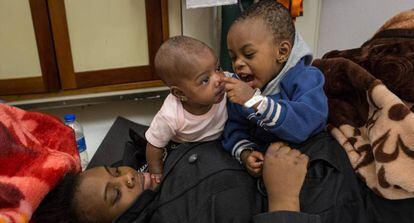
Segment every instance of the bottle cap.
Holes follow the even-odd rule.
[[[73,114],[66,114],[64,117],[65,122],[72,122],[76,120],[76,116]]]

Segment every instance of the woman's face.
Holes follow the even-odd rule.
[[[117,168],[105,167],[98,167],[96,168],[90,169],[82,173],[78,189],[75,193],[75,201],[77,205],[78,211],[81,215],[102,223],[111,222],[128,208],[144,190],[148,189],[153,190],[156,185],[151,179],[149,173],[140,173],[129,167],[121,167]]]

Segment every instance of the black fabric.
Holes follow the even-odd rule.
[[[163,180],[159,188],[157,196],[154,200],[153,204],[149,205],[147,211],[140,216],[120,218],[118,222],[249,222],[252,215],[258,213],[265,208],[263,206],[264,202],[260,195],[256,192],[255,179],[249,176],[240,164],[221,149],[220,142],[214,141],[205,143],[184,143],[170,153],[165,163]],[[192,162],[190,157],[194,157],[195,154],[197,158]]]
[[[154,203],[154,199],[157,193],[151,190],[147,190],[142,193],[132,205],[128,208],[126,212],[125,212],[114,221],[114,222],[121,223],[129,223],[137,218],[137,216],[145,216],[144,211],[149,209],[148,208],[150,204]],[[149,219],[144,219],[147,220]]]
[[[158,192],[154,200],[142,214],[138,216],[132,215],[119,219],[119,222],[132,222],[136,223],[145,222],[253,222],[252,217],[267,210],[267,202],[265,197],[258,191],[256,179],[251,178],[237,161],[224,152],[219,141],[204,143],[184,143],[171,152],[165,163],[164,177]],[[300,195],[302,213],[298,213],[298,217],[291,213],[279,213],[275,219],[296,220],[301,219],[305,222],[313,222],[318,221],[313,214],[319,215],[322,222],[367,222],[366,210],[361,195],[361,188],[344,152],[338,143],[326,133],[322,133],[303,144],[291,146],[301,149],[311,157],[308,173]],[[188,160],[197,153],[197,160],[194,164]],[[265,223],[270,217],[266,218],[261,218]]]
[[[297,223],[295,222],[304,223],[318,223],[321,221],[319,216],[317,215],[310,215],[302,213],[286,211],[278,211],[280,212],[276,212],[266,213],[260,214],[254,217],[254,222],[257,223]]]
[[[369,222],[382,223],[398,222],[399,223],[410,223],[414,222],[414,199],[392,200],[388,200],[378,196],[361,181],[361,186],[364,190],[362,193],[364,197],[366,204],[366,211],[368,212],[370,217]]]
[[[123,156],[121,161],[117,163],[117,165],[122,166],[128,166],[134,169],[142,171],[146,170],[146,146],[147,142],[144,137],[141,136],[131,128],[130,127],[129,132],[130,141],[126,142],[125,145]]]
[[[306,213],[317,214],[321,217],[321,222],[350,223],[366,223],[368,218],[365,211],[364,202],[361,196],[361,189],[356,176],[353,171],[346,154],[342,147],[328,133],[320,133],[303,144],[297,145],[290,145],[294,148],[299,148],[310,157],[310,161],[306,178],[300,194],[301,210]]]
[[[253,216],[266,211],[266,199],[257,190],[257,181],[249,176],[239,163],[222,150],[219,141],[205,143],[184,143],[171,152],[165,163],[165,178],[157,192],[145,198],[145,202],[140,202],[141,196],[118,222],[130,222],[134,223],[151,222],[252,222]],[[414,222],[414,199],[391,201],[378,197],[361,182],[355,175],[343,148],[330,136],[324,132],[301,144],[291,146],[307,153],[311,159],[304,185],[300,195],[302,213],[271,213],[262,218],[254,218],[255,222],[307,222],[313,222],[315,218],[314,214],[319,215],[321,222],[349,223],[360,222],[368,223],[405,222],[409,223]],[[116,122],[119,126],[110,130],[104,140],[115,141],[118,146],[130,140],[128,134],[129,128],[135,129],[138,136],[143,137],[146,127],[119,117]],[[109,154],[118,153],[116,157],[122,157],[123,150],[104,146],[97,149],[99,153]],[[196,163],[191,163],[189,157],[197,153]],[[113,162],[105,163],[105,159],[96,161],[102,164],[112,164]],[[117,134],[121,128],[126,135]],[[110,153],[106,150],[115,150]]]
[[[148,128],[148,126],[138,124],[122,117],[118,117],[113,124],[92,158],[87,169],[99,166],[116,164],[121,165],[123,161],[124,153],[125,146],[127,142],[131,141],[130,134],[129,135],[130,129],[134,130],[141,138],[145,139],[144,133]],[[145,152],[145,145],[144,150]]]

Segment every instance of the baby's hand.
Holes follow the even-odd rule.
[[[157,183],[158,184],[160,184],[162,176],[162,174],[160,173],[151,173],[151,179]]]
[[[263,162],[264,158],[263,154],[257,151],[252,151],[244,162],[247,170],[249,174],[255,177],[257,177],[261,175],[262,173]]]
[[[253,89],[246,83],[242,81],[235,78],[227,77],[222,77],[221,80],[224,84],[227,95],[230,101],[237,104],[244,105],[244,103],[250,99],[254,96],[254,89]]]

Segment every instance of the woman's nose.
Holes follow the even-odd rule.
[[[122,178],[121,180],[123,184],[127,186],[129,188],[134,188],[136,184],[137,179],[136,178],[132,173],[126,173]]]

